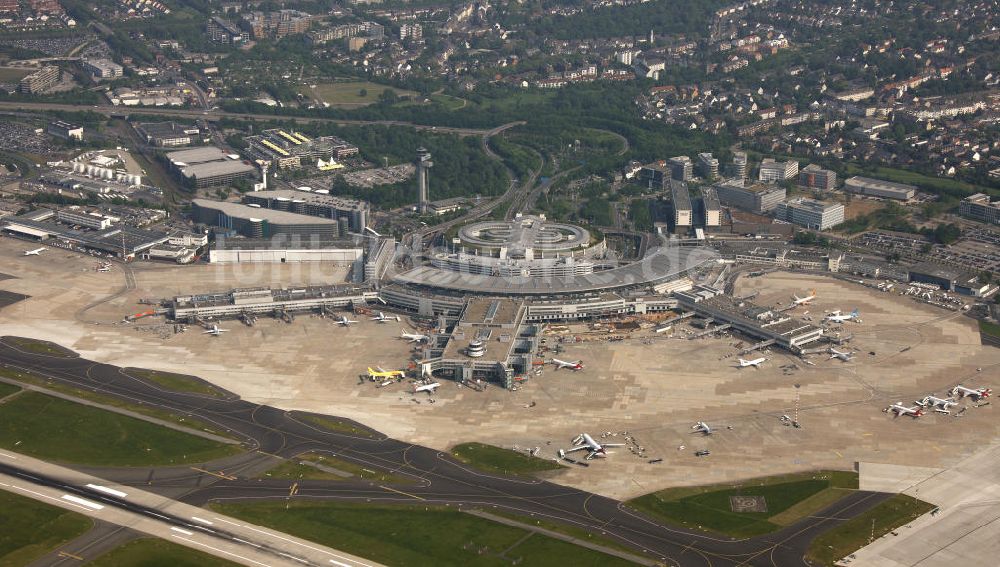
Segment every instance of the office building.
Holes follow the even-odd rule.
[[[214,147],[205,147],[166,153],[166,158],[170,163],[174,172],[180,176],[188,186],[199,188],[227,185],[236,180],[249,178],[255,175],[256,168],[238,159],[224,153],[221,149]]]
[[[83,69],[89,73],[94,79],[115,79],[123,76],[123,67],[120,65],[108,59],[93,59],[91,60],[83,60],[82,65]]]
[[[959,214],[964,217],[982,222],[996,224],[1000,224],[1000,201],[992,202],[989,196],[981,193],[977,193],[962,200],[959,205]]]
[[[766,184],[756,184],[749,186],[745,185],[741,180],[734,179],[715,184],[714,186],[721,204],[760,214],[774,210],[777,206],[785,200],[786,190],[782,187]]]
[[[295,169],[311,164],[323,171],[344,167],[334,161],[357,155],[359,151],[357,146],[335,136],[311,138],[299,132],[290,132],[280,129],[264,130],[261,134],[244,138],[247,145],[247,152],[253,159],[267,161],[272,167],[280,169]]]
[[[192,219],[196,222],[223,229],[227,229],[237,234],[251,238],[268,238],[280,235],[306,237],[314,237],[326,240],[332,240],[338,236],[338,222],[334,220],[230,202],[213,201],[205,199],[193,199],[192,204]]]
[[[84,131],[83,127],[63,121],[57,120],[49,124],[47,128],[47,134],[67,140],[83,140],[84,135]]]
[[[701,202],[702,224],[706,227],[716,227],[721,226],[721,207],[717,192],[713,187],[701,187]]]
[[[67,207],[56,211],[56,219],[61,222],[70,225],[88,228],[96,230],[104,230],[110,228],[113,222],[118,219],[107,216],[95,211],[89,211],[76,206]]]
[[[43,66],[43,67],[20,80],[18,87],[19,91],[26,94],[37,94],[45,92],[59,82],[61,75],[60,67],[52,66]]]
[[[845,209],[843,205],[838,203],[826,203],[810,199],[802,198],[784,203],[779,203],[775,210],[776,218],[807,228],[815,230],[826,230],[845,222]]]
[[[214,42],[228,45],[239,44],[244,42],[249,39],[248,34],[231,22],[218,17],[212,16],[208,22],[206,28],[209,38]]]
[[[363,201],[313,192],[289,190],[267,190],[248,193],[243,196],[243,203],[273,210],[283,211],[335,220],[346,218],[351,231],[361,233],[367,225],[367,220],[369,212],[369,204]]]
[[[658,190],[665,188],[671,177],[671,168],[663,161],[658,161],[642,166],[639,172],[639,181],[643,183],[649,188]]]
[[[693,175],[693,164],[689,157],[685,156],[678,156],[669,159],[667,162],[671,172],[671,177],[676,180],[683,181],[689,181]]]
[[[771,158],[764,158],[760,166],[759,175],[759,181],[766,183],[772,183],[794,178],[798,174],[799,170],[798,162],[791,160],[784,162],[779,162]]]
[[[167,122],[141,123],[135,124],[136,132],[145,139],[146,143],[159,147],[179,147],[189,145],[200,135],[200,129],[196,126],[177,123],[172,121]]]
[[[713,180],[718,177],[719,167],[719,161],[710,153],[698,153],[698,170],[701,177],[707,180]]]
[[[824,169],[815,164],[811,164],[800,170],[798,184],[803,187],[826,191],[833,190],[836,186],[837,175],[834,171]]]
[[[733,161],[731,165],[730,174],[733,177],[743,180],[747,178],[748,170],[748,157],[746,152],[733,152]]]
[[[915,196],[917,190],[916,186],[857,176],[845,179],[844,190],[848,192],[869,196],[905,201],[911,199]]]
[[[671,184],[671,194],[673,206],[675,231],[680,231],[681,227],[690,227],[693,223],[693,214],[691,201],[689,191],[686,183],[674,181]]]

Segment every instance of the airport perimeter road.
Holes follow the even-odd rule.
[[[0,451],[0,488],[53,505],[72,510],[98,520],[126,527],[232,561],[252,566],[270,566],[335,565],[342,567],[373,567],[378,564],[327,547],[253,525],[129,486],[109,483],[102,479],[16,453]]]
[[[88,469],[90,474],[125,485],[132,485],[198,506],[214,500],[289,499],[291,480],[239,478],[240,471],[261,465],[260,459],[291,458],[308,451],[329,454],[371,469],[414,477],[415,483],[397,486],[359,480],[321,481],[298,481],[294,498],[320,501],[405,503],[421,505],[444,505],[531,514],[607,536],[671,565],[686,567],[752,565],[773,567],[804,565],[802,557],[809,542],[821,532],[872,507],[885,496],[881,493],[857,491],[815,516],[765,537],[736,541],[661,525],[623,506],[621,502],[572,488],[533,479],[492,476],[471,470],[441,452],[377,435],[367,437],[321,429],[296,419],[293,413],[236,399],[219,399],[166,391],[124,376],[116,366],[95,363],[81,358],[57,358],[22,352],[0,341],[0,365],[40,374],[52,380],[125,399],[195,416],[240,436],[251,451],[223,474],[178,469]]]

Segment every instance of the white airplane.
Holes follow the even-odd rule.
[[[759,369],[762,363],[767,360],[766,356],[750,360],[746,360],[741,358],[738,359],[738,368],[753,367]]]
[[[885,411],[894,413],[894,417],[906,415],[916,418],[922,416],[923,412],[919,406],[915,406],[911,408],[902,405],[902,402],[898,402],[888,407]]]
[[[228,332],[228,329],[223,329],[219,327],[214,323],[209,329],[203,332],[203,334],[209,334],[215,336],[220,336],[224,332]]]
[[[857,320],[860,315],[858,309],[854,309],[850,314],[841,314],[840,310],[830,312],[825,318],[826,321],[837,323],[842,323],[851,320]]]
[[[335,321],[336,323],[341,325],[347,327],[351,324],[357,323],[359,322],[355,320],[351,320],[345,315],[339,319]]]
[[[41,252],[47,250],[47,248],[45,247],[41,247],[33,250],[28,250],[24,251],[23,255],[26,256],[39,256]]]
[[[828,351],[831,356],[828,360],[833,360],[831,359],[837,358],[845,362],[853,360],[855,352],[842,352],[832,347]]]
[[[793,300],[792,305],[795,306],[806,305],[810,304],[812,300],[816,298],[815,290],[810,290],[810,295],[801,298],[794,294],[793,295]]]
[[[428,335],[407,333],[405,331],[401,331],[401,337],[399,338],[408,339],[411,343],[416,342],[426,342],[430,343],[431,339]]]
[[[429,395],[434,393],[435,391],[441,384],[437,382],[432,383],[415,385],[413,393],[427,392]]]
[[[699,432],[703,433],[706,435],[711,435],[713,432],[712,428],[705,422],[698,422],[691,428]]]
[[[596,442],[588,433],[582,433],[573,440],[574,445],[571,449],[565,450],[561,449],[557,452],[561,459],[568,453],[586,449],[589,452],[585,458],[589,460],[597,457],[602,458],[606,458],[608,454],[606,448],[626,446],[620,442],[615,444],[607,443],[603,444]]]
[[[944,413],[951,413],[947,410],[952,406],[958,405],[958,403],[951,398],[938,398],[932,395],[927,395],[923,399],[916,401],[917,405],[927,408],[927,407],[935,409],[937,411]]]
[[[556,365],[557,369],[566,368],[576,371],[582,370],[585,368],[581,360],[571,362],[553,358],[552,360],[552,364]]]
[[[382,323],[392,320],[399,322],[401,318],[397,315],[386,316],[383,312],[379,311],[376,317],[372,317],[371,320],[376,321]]]
[[[964,397],[968,396],[977,401],[980,399],[990,397],[992,390],[988,388],[971,389],[957,384],[950,392],[950,396],[955,396]]]

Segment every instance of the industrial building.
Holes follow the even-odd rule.
[[[704,227],[716,227],[721,226],[721,205],[716,190],[712,187],[703,187],[700,189],[701,197],[701,222]]]
[[[368,203],[363,201],[315,192],[302,188],[298,190],[267,190],[248,193],[243,196],[243,204],[256,205],[264,208],[336,220],[347,219],[349,230],[355,232],[361,233],[367,225],[370,208]]]
[[[681,181],[689,181],[693,176],[693,164],[691,160],[688,156],[678,156],[669,159],[667,163],[670,169],[672,178]]]
[[[799,172],[799,167],[798,162],[791,160],[784,162],[779,162],[771,158],[764,158],[760,166],[758,180],[767,184],[794,178]]]
[[[214,246],[209,252],[209,263],[283,263],[306,262],[326,262],[343,266],[352,266],[363,258],[367,244],[364,238],[359,236],[345,239],[325,240],[317,238],[302,238],[298,235],[291,236],[279,235],[278,237],[267,239],[217,238]]]
[[[827,191],[832,190],[836,187],[837,177],[836,172],[822,168],[814,164],[808,165],[799,172],[798,184],[802,187]]]
[[[228,229],[240,235],[252,238],[267,238],[278,235],[312,237],[330,240],[339,236],[338,222],[335,220],[229,202],[215,201],[204,199],[193,199],[192,204],[192,218],[196,222],[222,229]]]
[[[146,123],[134,123],[135,131],[149,144],[159,147],[180,147],[192,144],[200,134],[200,130],[197,126],[177,123],[173,121],[166,122]]]
[[[991,202],[990,196],[982,193],[978,193],[963,199],[959,204],[959,214],[964,217],[982,222],[996,224],[1000,224],[1000,201],[996,202]]]
[[[943,291],[950,291],[971,296],[980,297],[987,293],[990,287],[988,283],[981,282],[977,276],[954,269],[945,267],[933,262],[924,262],[908,268],[908,282],[925,283],[939,286]]]
[[[84,137],[84,127],[59,120],[49,123],[46,130],[48,134],[66,140],[73,140],[82,141]]]
[[[249,178],[255,175],[256,168],[224,153],[221,149],[214,147],[204,147],[187,150],[183,150],[167,153],[166,158],[172,166],[174,171],[191,187],[202,188],[227,185],[236,180]]]
[[[870,196],[904,201],[912,199],[915,195],[917,191],[917,187],[912,185],[897,183],[881,180],[858,176],[854,176],[845,180],[844,190],[848,192]]]
[[[823,329],[810,323],[793,318],[777,311],[726,295],[720,290],[706,286],[698,286],[689,291],[675,293],[679,306],[692,311],[704,318],[719,325],[718,329],[731,328],[762,341],[761,346],[776,344],[793,352],[799,352],[803,346],[820,339],[823,334]]]
[[[707,180],[713,180],[718,177],[719,169],[719,160],[713,157],[712,153],[699,153],[697,157],[698,159],[698,169],[700,176]]]
[[[273,167],[280,169],[296,169],[310,164],[323,171],[338,169],[344,167],[335,161],[356,155],[360,152],[356,146],[338,137],[330,136],[311,138],[299,132],[290,132],[280,129],[264,130],[261,134],[244,138],[247,145],[247,152],[252,159],[268,162]]]
[[[675,231],[680,232],[683,227],[690,227],[693,223],[693,211],[689,191],[686,183],[679,181],[673,181],[671,184],[671,194]]]
[[[714,185],[720,202],[725,205],[760,214],[774,210],[786,197],[786,189],[777,185],[758,184],[747,186],[741,179],[732,179]]]
[[[777,219],[784,220],[803,227],[815,230],[826,230],[845,222],[845,207],[838,203],[827,203],[805,198],[800,198],[787,202],[779,203],[774,211]]]

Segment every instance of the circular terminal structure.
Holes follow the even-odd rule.
[[[457,237],[462,247],[481,256],[488,256],[501,259],[526,260],[589,256],[603,251],[603,241],[595,244],[589,231],[581,227],[569,224],[548,222],[544,216],[518,215],[513,221],[482,221],[463,226],[458,231]]]

